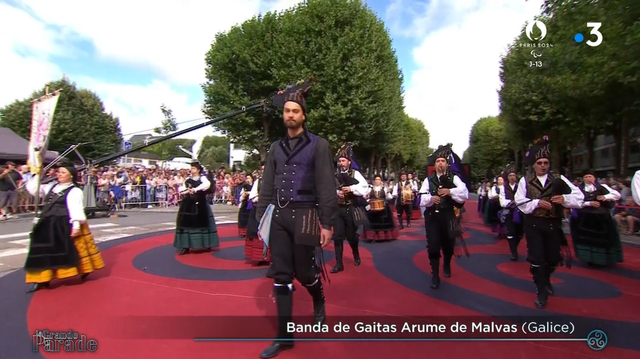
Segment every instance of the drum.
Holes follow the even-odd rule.
[[[402,204],[405,205],[412,205],[413,203],[413,193],[410,187],[408,188],[404,188],[402,192]]]
[[[385,209],[385,205],[384,200],[380,199],[372,199],[374,200],[370,200],[369,204],[370,208],[370,211],[377,212],[384,211]]]

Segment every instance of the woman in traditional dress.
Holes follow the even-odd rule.
[[[491,222],[492,232],[497,234],[499,239],[506,238],[507,228],[506,230],[505,218],[503,218],[501,213],[503,209],[500,203],[499,199],[501,192],[503,195],[505,191],[504,186],[504,177],[498,177],[496,185],[492,187],[488,196],[492,202],[491,212],[492,211],[495,211],[495,215],[497,219],[494,222],[493,216],[493,212],[491,214]],[[498,199],[497,206],[495,206],[495,202],[496,198]]]
[[[204,176],[202,176],[202,166],[197,161],[191,164],[191,174],[179,188],[179,192],[184,195],[180,204],[177,217],[176,230],[173,246],[179,250],[179,254],[183,255],[193,251],[211,250],[219,246],[219,239],[215,219],[210,206],[206,200],[207,191],[212,183]]]
[[[91,273],[104,267],[104,263],[100,253],[94,241],[86,220],[84,205],[83,191],[76,186],[77,171],[72,164],[63,163],[58,165],[57,174],[57,182],[40,185],[39,195],[44,198],[44,206],[30,235],[29,251],[24,267],[26,274],[26,283],[33,284],[26,292],[32,292],[49,287],[50,282],[55,279],[63,279],[78,276],[83,280]],[[36,175],[27,183],[26,187],[30,194],[35,195],[40,176]],[[32,169],[32,173],[38,173],[38,169]]]
[[[248,221],[249,221],[249,216],[252,206],[249,201],[249,195],[251,190],[253,186],[253,179],[251,175],[247,175],[247,176],[243,185],[239,186],[239,202],[240,204],[238,214],[238,236],[242,238],[246,237]]]
[[[623,261],[623,251],[618,228],[610,212],[620,198],[620,193],[605,184],[598,182],[592,171],[586,171],[583,177],[583,183],[577,187],[584,193],[584,201],[581,209],[573,210],[570,222],[571,234],[575,252],[578,259],[591,265],[609,266]]]
[[[483,218],[485,225],[491,226],[493,233],[498,233],[498,228],[501,223],[499,218],[498,213],[501,210],[498,193],[496,190],[497,182],[494,182],[493,186],[489,188]],[[500,234],[498,237],[500,238]]]
[[[389,203],[393,198],[392,194],[386,190],[380,175],[374,176],[374,185],[370,187],[367,196],[367,215],[369,220],[369,224],[365,229],[363,235],[363,240],[375,241],[394,240],[399,238],[399,222],[397,216],[392,207]]]
[[[253,266],[264,265],[268,265],[270,262],[270,252],[268,248],[265,256],[264,249],[264,244],[258,235],[258,229],[259,221],[256,217],[257,204],[258,202],[261,179],[257,177],[253,183],[254,183],[248,196],[248,206],[250,210],[248,218],[247,232],[245,242],[245,257]],[[264,171],[264,162],[261,165],[261,172]]]

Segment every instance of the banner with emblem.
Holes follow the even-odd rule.
[[[42,159],[46,153],[49,140],[49,135],[51,130],[54,113],[58,102],[60,91],[55,91],[54,93],[43,96],[37,99],[32,102],[32,117],[30,138],[29,147],[29,162],[32,168],[38,171],[42,168]]]

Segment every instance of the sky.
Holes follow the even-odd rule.
[[[49,1],[39,0],[0,0],[0,57],[3,61],[0,71],[0,107],[29,96],[47,82],[67,76],[79,86],[96,92],[103,100],[106,110],[119,117],[125,139],[133,134],[150,133],[162,120],[161,103],[171,108],[182,129],[204,121],[202,112],[203,94],[200,86],[204,81],[204,56],[216,34],[261,13],[289,8],[299,2],[295,0],[168,0],[156,2],[114,0],[110,1],[82,0]],[[468,146],[470,128],[479,118],[498,115],[499,62],[507,47],[518,35],[523,24],[538,14],[543,0],[368,0],[367,5],[386,23],[405,77],[404,96],[405,109],[408,114],[423,121],[431,136],[431,147],[453,142],[455,152],[461,155]],[[184,137],[199,138],[214,133],[210,127]]]

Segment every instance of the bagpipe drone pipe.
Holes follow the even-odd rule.
[[[218,123],[256,110],[261,110],[265,112],[275,112],[275,108],[279,108],[283,107],[285,100],[284,91],[274,91],[273,95],[268,98],[257,101],[233,111],[229,112],[197,125],[162,136],[151,140],[144,143],[94,160],[90,160],[76,169],[79,172],[85,171],[84,182],[89,184],[89,178],[90,174],[87,170],[95,167],[115,160],[119,158],[157,144]],[[296,84],[287,86],[286,91],[308,90],[311,86],[311,79],[301,81]],[[54,166],[65,157],[60,155],[57,161],[51,163],[48,167],[50,168]],[[54,177],[43,178],[42,183],[50,182],[56,179]],[[88,203],[95,203],[94,194],[89,196]],[[91,192],[85,191],[85,197]],[[76,145],[73,149],[74,150],[80,145]],[[67,154],[71,152],[71,149]]]

